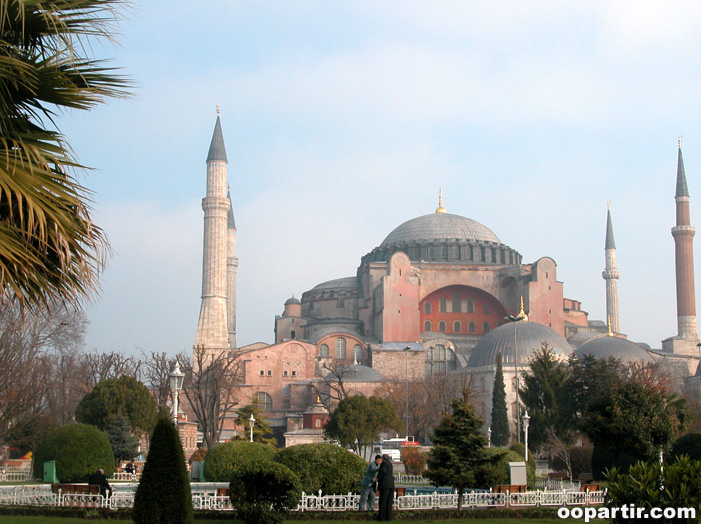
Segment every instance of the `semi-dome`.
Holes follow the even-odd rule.
[[[564,359],[572,353],[572,347],[561,335],[549,327],[531,321],[519,321],[497,327],[482,338],[474,348],[468,360],[467,367],[477,367],[495,365],[497,356],[501,352],[504,365],[513,365],[516,360],[514,346],[518,351],[518,365],[526,365],[533,350],[540,348],[545,343],[558,356]]]
[[[358,364],[352,364],[343,368],[343,380],[346,384],[351,383],[375,383],[383,381],[383,375],[376,370],[366,366]],[[326,381],[334,381],[338,380],[338,373],[330,372],[324,377]]]
[[[346,277],[332,280],[321,283],[315,286],[312,290],[313,291],[336,289],[342,289],[355,288],[359,287],[357,277],[353,276],[354,277]]]
[[[654,358],[644,349],[639,345],[629,340],[613,336],[603,336],[590,341],[580,347],[575,351],[575,355],[580,358],[586,355],[590,355],[598,359],[604,359],[614,358],[619,360],[624,363],[638,362],[653,363],[655,362]]]
[[[290,305],[297,305],[301,304],[301,301],[297,298],[293,296],[294,297],[289,298],[284,304],[285,306]]]
[[[406,221],[396,228],[385,238],[380,247],[382,247],[396,243],[422,242],[440,240],[463,241],[475,241],[490,242],[501,244],[499,238],[487,227],[472,219],[449,213],[432,213]]]

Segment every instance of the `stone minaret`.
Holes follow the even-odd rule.
[[[675,244],[675,258],[677,303],[678,337],[685,339],[697,339],[697,327],[695,303],[694,267],[693,256],[693,239],[696,229],[690,225],[689,196],[682,155],[680,137],[679,142],[676,192],[675,196],[676,206],[676,226],[671,229]]]
[[[236,228],[230,191],[226,194],[229,201],[229,210],[227,216],[227,321],[230,349],[236,349],[236,282],[238,259],[236,256]]]
[[[609,202],[607,205],[607,223],[605,245],[605,269],[602,275],[606,282],[606,299],[607,317],[609,320],[609,330],[615,333],[620,333],[619,324],[618,289],[617,285],[620,274],[616,266],[616,250]]]
[[[218,114],[207,159],[206,197],[201,201],[204,214],[203,270],[202,283],[202,301],[194,349],[203,349],[207,355],[215,356],[230,349],[227,316],[227,252],[228,244],[227,231],[228,215],[230,211],[230,202],[227,196],[227,160],[218,109]]]

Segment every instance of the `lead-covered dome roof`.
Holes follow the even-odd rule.
[[[613,336],[605,336],[594,339],[582,345],[575,351],[575,355],[581,358],[586,355],[590,355],[598,359],[603,359],[614,358],[619,360],[624,363],[635,362],[655,362],[654,358],[644,349],[639,345],[629,340]]]
[[[497,354],[501,353],[504,365],[514,365],[515,355],[514,346],[518,351],[518,365],[526,365],[533,350],[539,348],[545,343],[558,356],[564,359],[572,353],[572,347],[561,335],[549,327],[531,321],[519,321],[500,326],[486,334],[474,348],[468,360],[467,367],[495,366]]]
[[[462,216],[446,213],[431,213],[406,221],[391,232],[382,243],[381,247],[395,243],[404,242],[418,242],[442,240],[457,241],[475,241],[490,242],[501,244],[500,240],[490,229],[476,221]]]
[[[343,379],[346,384],[353,383],[372,383],[381,382],[383,379],[383,375],[375,369],[359,364],[352,364],[343,368]],[[326,381],[334,381],[338,380],[338,374],[331,372],[324,377]]]

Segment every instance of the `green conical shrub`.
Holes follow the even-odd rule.
[[[136,492],[132,517],[135,524],[189,524],[193,522],[193,511],[190,484],[181,443],[176,427],[169,418],[162,417],[158,420],[150,442],[150,447],[139,485]]]

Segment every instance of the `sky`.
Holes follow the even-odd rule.
[[[680,134],[691,200],[691,223],[701,228],[701,2],[489,1],[235,1],[181,2],[176,9],[166,0],[137,0],[119,23],[117,44],[94,47],[96,57],[108,58],[136,83],[131,100],[111,100],[87,112],[65,112],[57,121],[80,162],[93,168],[82,181],[94,194],[94,221],[105,229],[115,252],[103,276],[101,294],[88,307],[87,350],[190,352],[195,336],[200,304],[206,158],[219,106],[228,159],[228,175],[236,220],[238,268],[237,337],[239,345],[274,341],[274,319],[287,299],[328,280],[355,275],[360,259],[404,221],[436,211],[440,187],[446,211],[479,221],[531,263],[546,255],[554,258],[566,298],[579,299],[592,320],[605,320],[604,246],[607,204],[610,200],[617,251],[621,332],[659,349],[661,340],[677,334],[673,242],[677,146]]]

